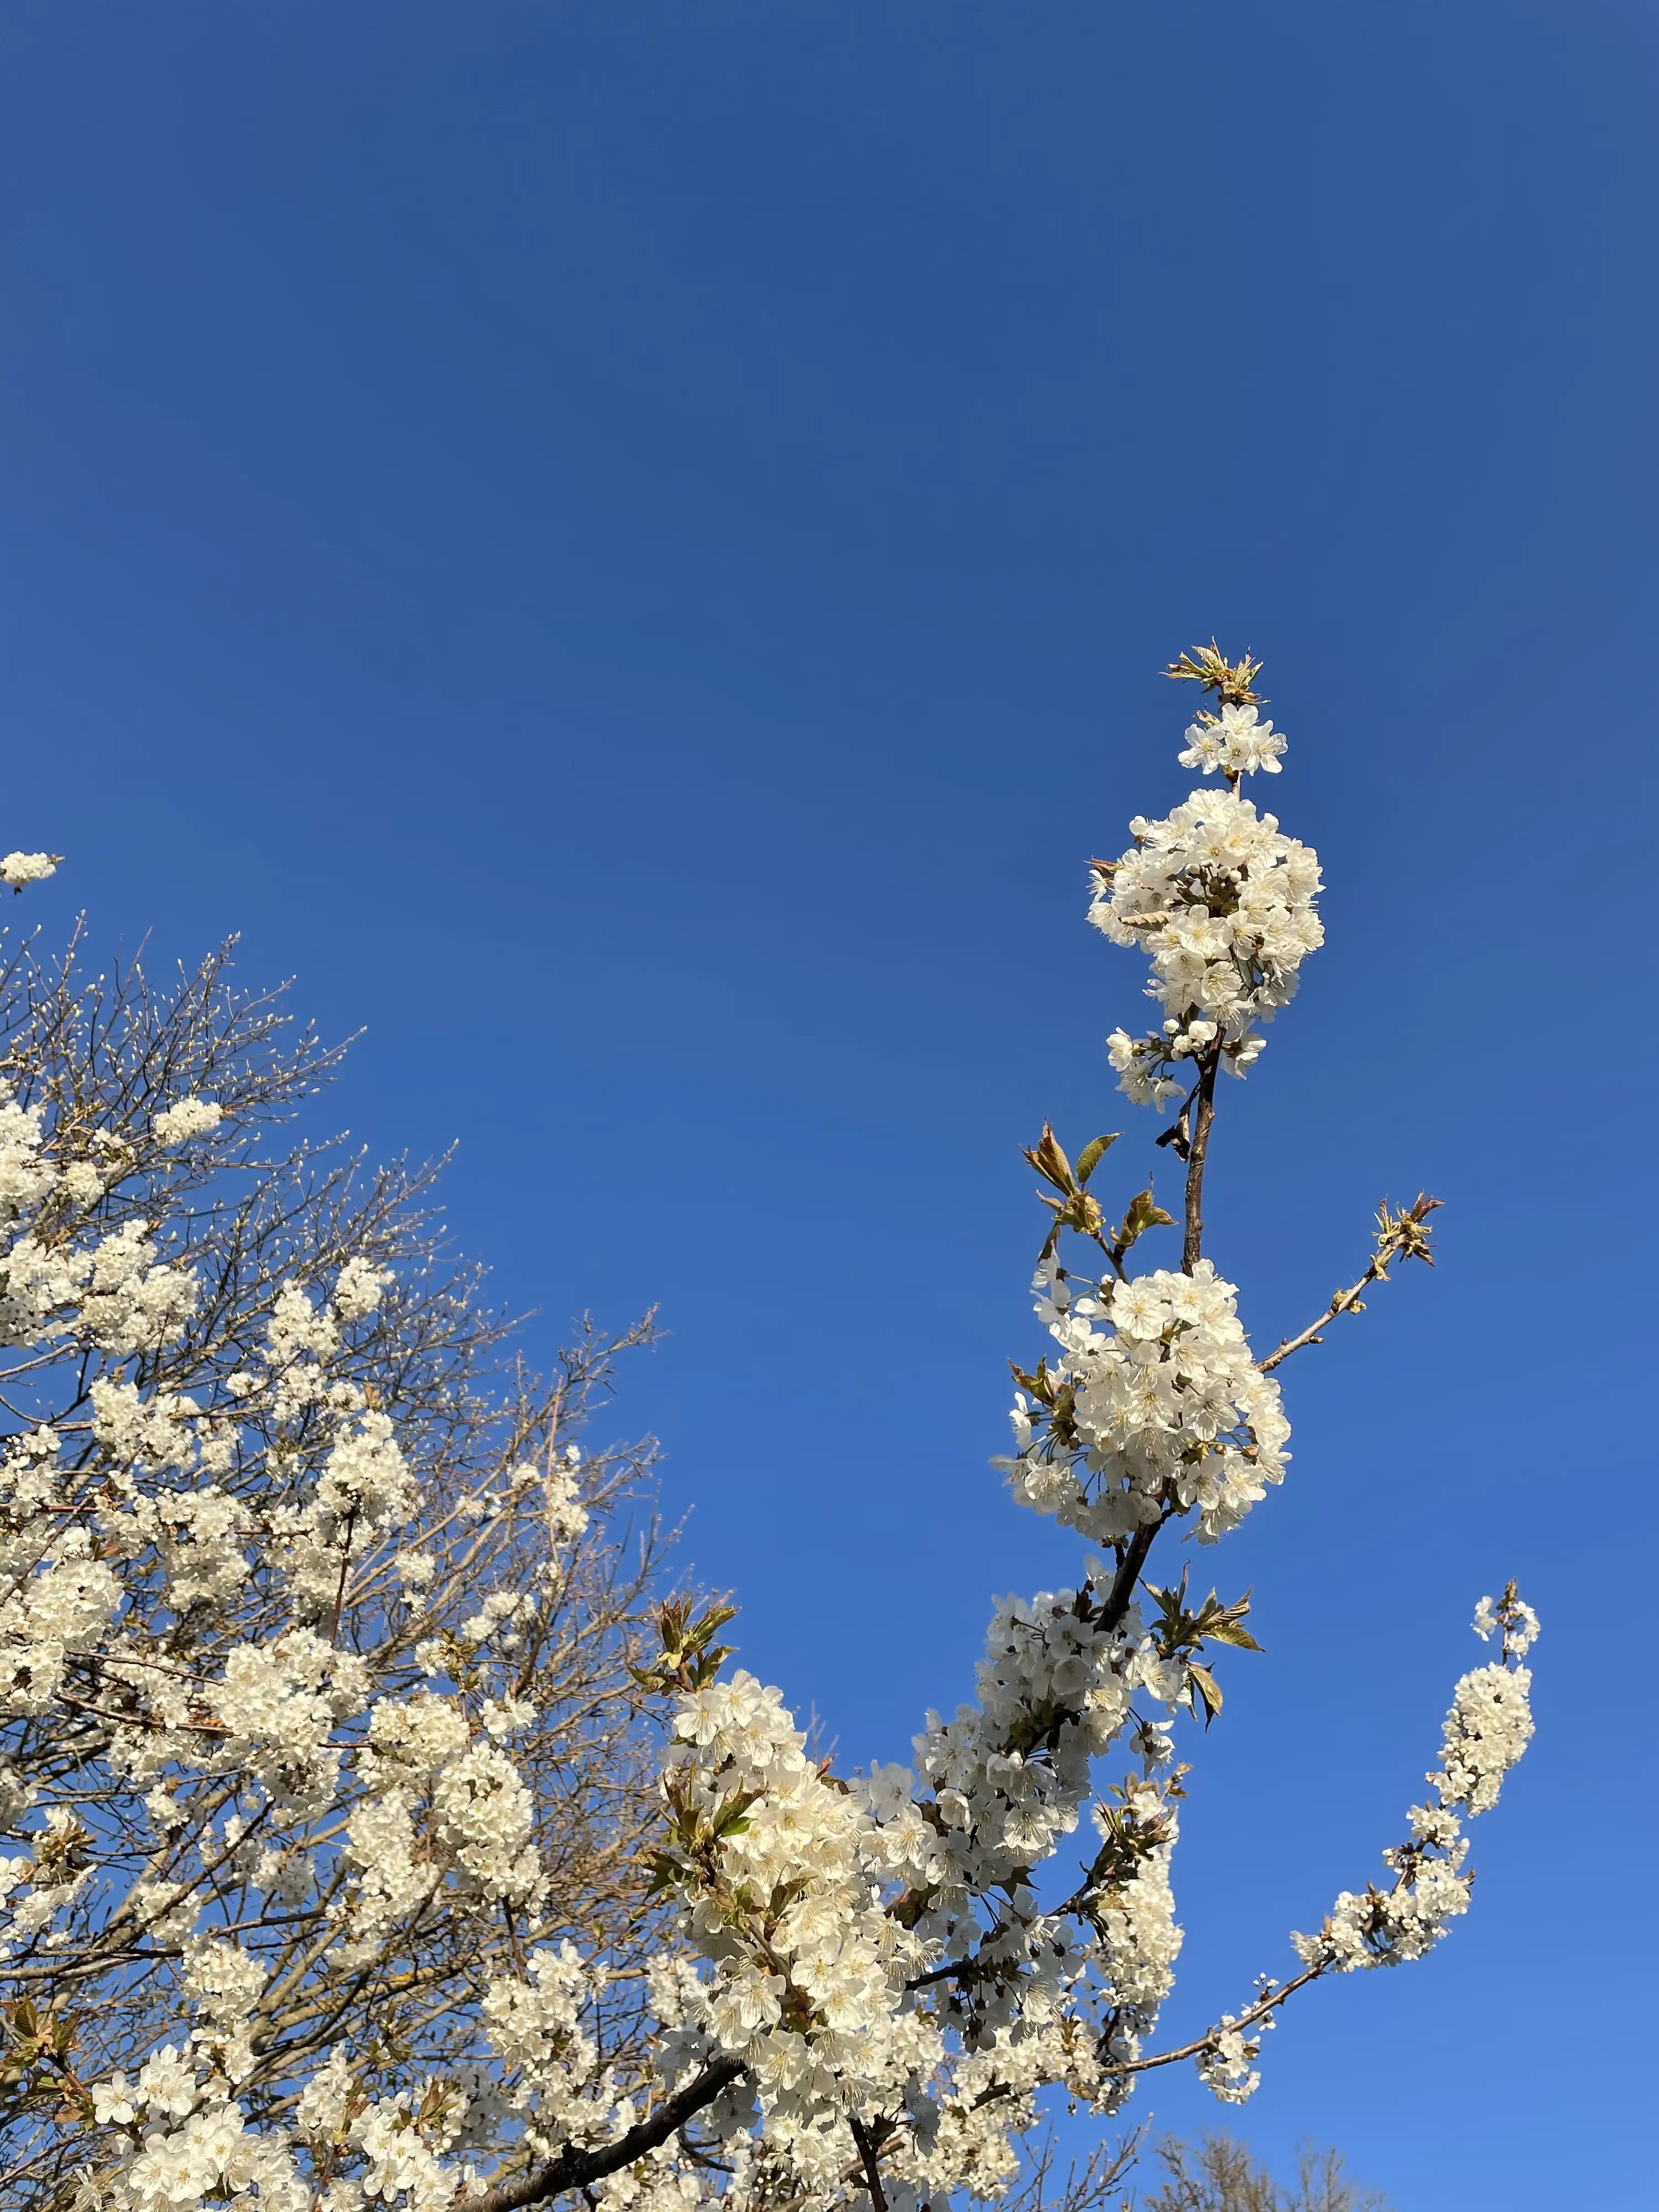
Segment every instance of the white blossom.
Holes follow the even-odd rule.
[[[386,1289],[395,1279],[391,1270],[374,1265],[362,1255],[352,1255],[343,1267],[336,1280],[333,1299],[334,1308],[343,1321],[354,1322],[365,1318],[377,1309]]]
[[[1280,772],[1280,760],[1287,743],[1282,732],[1276,732],[1271,720],[1260,719],[1255,705],[1226,702],[1215,719],[1197,720],[1186,730],[1187,748],[1179,754],[1180,765],[1207,774],[1219,770],[1231,779],[1261,769],[1274,774]]]
[[[1021,1395],[1012,1415],[1018,1455],[1004,1464],[1015,1497],[1094,1540],[1116,1541],[1156,1522],[1169,1508],[1197,1511],[1199,1536],[1207,1543],[1227,1531],[1284,1476],[1289,1434],[1277,1383],[1257,1370],[1237,1316],[1236,1291],[1201,1260],[1189,1275],[1162,1270],[1079,1297],[1051,1259],[1036,1276],[1037,1310],[1060,1350],[1053,1380],[1073,1393],[1073,1426],[1033,1437],[1035,1409]]]
[[[1445,1936],[1450,1922],[1468,1911],[1472,1888],[1460,1818],[1474,1818],[1496,1804],[1503,1777],[1522,1755],[1534,1731],[1528,1700],[1531,1676],[1524,1667],[1494,1665],[1471,1671],[1458,1681],[1443,1731],[1443,1765],[1426,1777],[1437,1793],[1434,1802],[1409,1808],[1410,1839],[1382,1854],[1395,1877],[1389,1889],[1340,1893],[1320,1932],[1291,1939],[1304,1964],[1346,1971],[1400,1963],[1421,1957]],[[1526,1609],[1535,1633],[1537,1618]],[[1477,1612],[1476,1632],[1484,1632]]]
[[[1522,1657],[1540,1632],[1538,1616],[1532,1607],[1516,1596],[1512,1583],[1496,1604],[1490,1596],[1483,1596],[1478,1602],[1473,1626],[1483,1640],[1489,1640],[1494,1633],[1501,1635],[1505,1657]]]
[[[157,1141],[166,1146],[177,1146],[216,1129],[222,1119],[222,1109],[215,1102],[198,1097],[186,1097],[177,1102],[156,1115],[153,1127]]]
[[[19,892],[26,884],[47,879],[54,874],[58,863],[57,857],[43,852],[27,853],[16,850],[0,858],[0,880]]]
[[[1162,819],[1139,817],[1130,824],[1136,843],[1117,863],[1098,871],[1089,919],[1117,945],[1142,946],[1152,957],[1152,978],[1147,991],[1164,1008],[1161,1029],[1139,1040],[1119,1029],[1109,1043],[1121,1088],[1136,1102],[1160,1103],[1182,1088],[1168,1072],[1175,1063],[1214,1052],[1235,1074],[1243,1072],[1262,1048],[1252,1024],[1270,1019],[1295,994],[1301,962],[1324,940],[1314,903],[1322,883],[1313,850],[1281,833],[1277,820],[1231,791],[1200,790]]]

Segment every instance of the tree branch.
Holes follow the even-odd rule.
[[[465,2212],[519,2212],[565,2192],[578,2190],[623,2169],[665,2143],[699,2112],[708,2106],[745,2070],[741,2060],[725,2056],[707,2063],[692,2081],[617,2142],[590,2149],[568,2145],[553,2160],[477,2196],[465,2197]]]
[[[859,2153],[864,2179],[871,2197],[873,2212],[888,2212],[887,2202],[881,2179],[877,2148],[868,2130],[856,2114],[849,2115],[849,2125]]]
[[[1377,1212],[1377,1248],[1364,1274],[1352,1286],[1334,1292],[1324,1314],[1294,1337],[1284,1340],[1258,1366],[1266,1374],[1297,1350],[1322,1340],[1321,1333],[1330,1321],[1347,1312],[1360,1310],[1361,1294],[1374,1282],[1389,1282],[1388,1267],[1392,1261],[1418,1259],[1432,1267],[1431,1235],[1425,1226],[1428,1216],[1443,1203],[1421,1191],[1412,1206],[1394,1212],[1385,1197]]]
[[[1322,1341],[1322,1332],[1332,1320],[1354,1310],[1366,1288],[1379,1279],[1385,1279],[1382,1256],[1373,1261],[1361,1278],[1348,1288],[1334,1293],[1325,1312],[1296,1336],[1285,1340],[1258,1364],[1262,1374],[1270,1371],[1291,1354],[1307,1346]]]
[[[1187,1169],[1182,1269],[1191,1276],[1202,1253],[1201,1199],[1207,1145],[1214,1113],[1214,1088],[1221,1055],[1219,1039],[1206,1054],[1196,1091],[1195,1113]]]
[[[1157,1522],[1137,1531],[1128,1545],[1099,1615],[1100,1625],[1109,1631],[1117,1628],[1130,1605],[1144,1564],[1168,1514]]]
[[[1272,2013],[1294,1994],[1328,1972],[1328,1960],[1314,1966],[1258,2001],[1235,2021],[1214,2027],[1202,2036],[1185,2045],[1169,2051],[1128,2061],[1110,2070],[1127,2074],[1152,2069],[1200,2056],[1215,2047],[1222,2035],[1249,2028],[1269,2018]]]

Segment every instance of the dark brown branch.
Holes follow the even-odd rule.
[[[876,2146],[869,2132],[855,2114],[849,2116],[850,2127],[859,2154],[864,2178],[870,2195],[874,2212],[888,2212],[887,2202],[882,2183]]]
[[[1193,1273],[1202,1252],[1202,1188],[1208,1139],[1214,1114],[1214,1088],[1221,1056],[1219,1040],[1208,1050],[1196,1090],[1193,1132],[1188,1161],[1185,1198],[1185,1224],[1182,1268],[1189,1276]]]
[[[568,2145],[555,2159],[480,2195],[465,2197],[465,2212],[517,2212],[563,2193],[578,2191],[625,2167],[660,2147],[727,2088],[745,2070],[738,2059],[723,2057],[709,2061],[690,2081],[617,2142],[589,2149]]]
[[[1164,1522],[1162,1519],[1137,1531],[1130,1541],[1099,1615],[1099,1625],[1109,1631],[1117,1628],[1131,1603],[1142,1568]]]

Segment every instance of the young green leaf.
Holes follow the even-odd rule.
[[[1260,1653],[1262,1649],[1251,1634],[1234,1621],[1223,1620],[1216,1623],[1203,1625],[1201,1631],[1205,1640]]]
[[[1220,1689],[1208,1669],[1197,1662],[1189,1661],[1188,1664],[1189,1694],[1192,1711],[1196,1717],[1202,1705],[1206,1730],[1222,1708],[1223,1698]]]
[[[1121,1133],[1112,1133],[1097,1137],[1085,1146],[1078,1160],[1076,1170],[1077,1180],[1079,1185],[1086,1183],[1094,1168]]]

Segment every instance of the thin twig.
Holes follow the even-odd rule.
[[[1386,1279],[1382,1257],[1376,1258],[1352,1286],[1334,1294],[1325,1312],[1296,1336],[1285,1340],[1268,1355],[1257,1364],[1261,1371],[1267,1374],[1296,1351],[1322,1341],[1322,1331],[1332,1320],[1354,1310],[1364,1291],[1377,1280]]]
[[[1113,2068],[1114,2072],[1135,2073],[1156,2069],[1197,2057],[1216,2047],[1222,2035],[1245,2029],[1266,2019],[1291,1996],[1327,1972],[1328,1962],[1321,1962],[1267,1995],[1225,2027],[1217,2026],[1191,2042],[1169,2051],[1132,2060]]]

